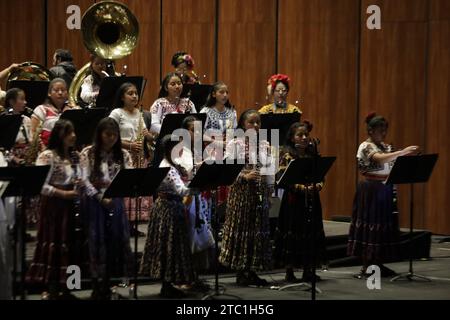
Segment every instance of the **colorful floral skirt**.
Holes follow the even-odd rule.
[[[26,278],[27,282],[43,283],[58,282],[65,285],[68,275],[66,272],[68,265],[76,265],[80,267],[83,275],[83,271],[87,270],[88,254],[87,240],[83,231],[76,228],[77,223],[74,211],[73,201],[64,200],[56,197],[41,196],[40,219],[37,237],[37,243],[33,260],[27,273]]]
[[[348,246],[347,251],[348,255],[360,257],[367,261],[377,262],[388,261],[397,257],[399,246],[399,228],[398,215],[394,190],[392,185],[386,185],[379,181],[369,180],[359,182],[353,204],[352,222],[350,226]]]
[[[268,192],[267,186],[263,184],[259,186],[255,183],[239,180],[231,186],[227,204],[221,253],[219,259],[222,264],[235,270],[252,270],[257,271],[270,269],[271,259],[270,230]]]
[[[154,204],[149,221],[147,237],[140,269],[141,274],[149,276],[153,279],[160,279],[163,281],[182,284],[183,283],[190,283],[194,279],[191,250],[189,244],[188,228],[184,212],[185,208],[180,197],[175,196],[172,198],[163,198],[159,197]]]

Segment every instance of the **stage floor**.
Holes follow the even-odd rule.
[[[360,266],[332,268],[325,270],[318,270],[318,274],[322,279],[316,286],[323,292],[317,294],[316,299],[321,300],[410,300],[435,300],[450,299],[450,242],[439,243],[440,237],[433,235],[430,254],[431,260],[414,260],[414,271],[418,274],[424,275],[433,280],[429,282],[417,281],[404,281],[390,282],[388,278],[381,278],[381,289],[368,290],[366,281],[351,277],[359,271]],[[274,270],[270,272],[261,273],[261,277],[265,279],[270,283],[268,287],[261,288],[253,287],[240,287],[235,284],[235,275],[230,273],[220,274],[219,281],[222,293],[224,288],[226,294],[237,296],[245,300],[308,300],[311,296],[310,291],[306,291],[302,288],[292,288],[281,291],[276,289],[284,285],[284,270]],[[138,286],[138,299],[159,299],[160,282],[144,282]],[[326,236],[347,234],[349,224],[342,222],[324,221]],[[408,271],[409,261],[385,264],[389,267],[399,273]],[[82,299],[89,299],[91,290],[74,291],[75,295]],[[208,275],[200,277],[214,289],[214,275]],[[129,288],[117,288],[117,292],[123,297],[129,298]],[[195,293],[189,293],[187,299],[201,299],[205,294]],[[139,238],[138,250],[141,251],[144,244],[145,238]],[[33,248],[31,242],[28,246],[27,255],[31,258]],[[39,300],[41,295],[28,295],[29,300]],[[146,225],[142,224],[138,227],[142,231],[146,232]],[[297,277],[301,277],[301,269],[296,272]]]

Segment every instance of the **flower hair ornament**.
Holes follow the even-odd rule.
[[[193,69],[195,64],[193,59],[191,55],[187,54],[185,54],[177,57],[177,65],[181,64],[182,63],[186,63],[186,64],[189,69]]]
[[[268,80],[268,88],[267,86],[268,94],[271,95],[272,95],[274,89],[275,89],[277,82],[281,82],[287,86],[289,86],[290,80],[290,79],[287,75],[283,74],[274,74],[276,75],[272,75]]]
[[[368,124],[373,118],[377,116],[376,112],[373,111],[369,113],[366,117],[365,122]]]

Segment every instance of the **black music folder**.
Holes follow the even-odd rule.
[[[76,145],[82,147],[87,145],[92,144],[95,131],[97,126],[101,119],[107,116],[108,110],[104,108],[93,108],[89,109],[76,109],[66,110],[61,116],[61,118],[69,120],[73,123],[75,129],[75,133],[77,137]]]
[[[279,129],[279,146],[284,145],[286,141],[286,136],[288,132],[290,126],[295,123],[300,121],[301,117],[301,113],[293,112],[295,113],[274,114],[276,113],[261,114],[261,129],[268,129],[267,138],[270,143],[271,141],[271,134],[270,129]]]
[[[127,82],[133,83],[136,87],[139,94],[139,99],[142,99],[143,94],[146,84],[146,79],[141,76],[122,76],[120,77],[108,77],[104,78],[101,84],[100,90],[96,102],[96,108],[105,108],[111,110],[117,107],[113,105],[116,94],[121,85]]]

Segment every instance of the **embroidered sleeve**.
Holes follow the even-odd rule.
[[[187,99],[189,100],[187,101],[188,105],[186,111],[189,111],[191,113],[197,113],[196,108],[194,104],[191,100]]]
[[[188,195],[190,190],[186,186],[181,177],[178,171],[173,167],[171,167],[167,175],[166,180],[169,185],[171,190],[175,191],[176,194],[180,196],[184,196]]]
[[[36,161],[36,165],[39,166],[39,165],[44,166],[49,165],[51,166],[43,186],[41,192],[41,194],[48,196],[52,196],[55,192],[55,188],[54,187],[50,185],[50,180],[53,174],[54,170],[54,155],[52,151],[50,150],[46,150],[39,155]]]
[[[133,168],[133,165],[132,158],[129,152],[128,151],[123,149],[122,152],[123,150],[124,163],[124,167],[125,169],[129,169]]]
[[[90,155],[91,147],[86,147],[88,148],[83,149],[80,155],[81,178],[85,189],[85,191],[88,196],[92,197],[99,193],[99,190],[96,189],[90,181],[92,170],[91,166],[92,164],[90,160]]]
[[[363,173],[368,171],[372,171],[376,169],[379,169],[381,166],[371,159],[375,153],[381,152],[380,151],[376,146],[375,144],[366,141],[362,143],[359,147],[357,155],[358,167]]]
[[[151,115],[151,131],[158,133],[160,132],[161,128],[162,108],[161,99],[157,99],[153,104],[150,109]]]
[[[46,113],[45,106],[43,105],[39,105],[34,109],[32,117],[36,118],[41,121],[45,121],[46,117]]]
[[[93,102],[94,102],[97,97],[99,92],[98,89],[94,88],[92,75],[91,77],[91,75],[84,79],[83,83],[81,87],[81,91],[80,96],[83,101],[89,104]]]

